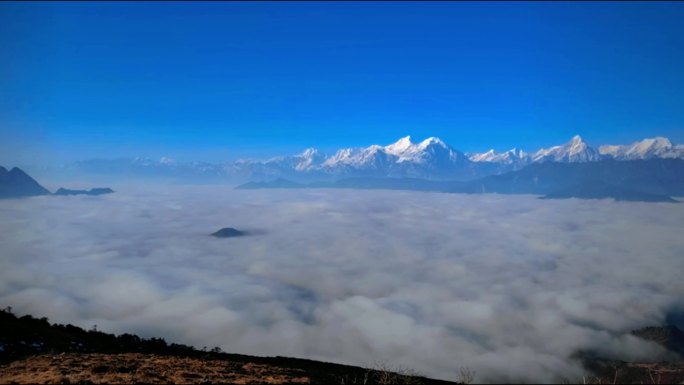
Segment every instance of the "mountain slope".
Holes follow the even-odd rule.
[[[635,142],[629,145],[608,145],[600,146],[599,150],[601,154],[612,158],[618,160],[652,159],[653,158],[684,158],[684,145],[673,145],[669,139],[662,137],[654,137]]]
[[[573,196],[581,198],[594,198],[597,194],[607,197],[633,200],[640,192],[645,200],[656,200],[669,201],[671,196],[684,196],[684,159],[652,159],[647,160],[622,161],[608,160],[594,162],[574,163],[549,162],[533,164],[521,170],[504,174],[490,176],[469,182],[464,189],[451,190],[455,192],[491,192],[509,194],[537,194],[561,197]]]
[[[272,182],[246,183],[236,188],[241,189],[280,188],[337,188],[405,190],[462,193],[532,194],[543,195],[548,199],[574,198],[591,199],[612,198],[616,200],[655,202],[677,202],[670,196],[684,196],[684,159],[651,159],[647,160],[621,161],[607,160],[592,162],[576,162],[572,163],[550,162],[536,163],[519,170],[497,175],[493,175],[469,181],[439,181],[416,178],[344,178],[333,182],[297,183],[285,180],[277,180]]]
[[[601,159],[601,155],[597,150],[590,146],[578,135],[576,135],[568,142],[562,145],[553,147],[546,149],[541,149],[532,156],[534,162],[554,161],[557,162],[586,162],[597,161]]]
[[[431,177],[438,178],[450,175],[456,177],[472,173],[468,168],[470,162],[464,154],[454,149],[438,138],[430,137],[418,143],[413,142],[410,136],[406,136],[387,146],[373,145],[363,148],[348,148],[339,150],[332,156],[326,159],[317,170],[325,174],[339,176],[372,177]]]
[[[285,357],[261,357],[223,353],[219,348],[199,350],[189,346],[169,343],[160,338],[145,339],[131,334],[113,335],[94,330],[87,331],[75,326],[50,324],[46,318],[38,319],[28,315],[18,317],[8,310],[0,310],[0,383],[122,383],[126,384],[143,383],[313,383],[317,384],[344,383],[366,383],[370,384],[391,383],[454,384],[450,382],[417,376],[311,360]]]
[[[476,153],[468,154],[469,159],[474,162],[486,162],[508,164],[516,165],[516,166],[528,164],[531,160],[530,155],[520,149],[514,148],[503,153],[499,153],[492,149],[484,153]]]
[[[14,167],[9,171],[3,167],[0,166],[0,198],[13,198],[35,196],[48,195],[51,193],[18,167]]]

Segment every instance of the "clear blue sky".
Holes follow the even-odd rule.
[[[227,160],[249,155],[257,157],[297,152],[312,145],[328,151],[337,147],[388,143],[409,133],[418,139],[436,135],[465,152],[517,146],[530,150],[563,142],[579,132],[592,144],[629,142],[653,135],[669,136],[675,142],[684,143],[684,3],[483,3],[452,2],[254,3],[160,3],[4,3],[0,4],[0,162],[48,162],[103,157],[167,155],[182,160]]]

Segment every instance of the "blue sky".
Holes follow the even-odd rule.
[[[294,153],[312,145],[328,151],[340,147],[389,143],[402,136],[438,136],[462,151],[504,150],[516,146],[529,150],[564,142],[577,132],[592,144],[624,143],[659,134],[684,144],[684,3],[483,3],[452,2],[254,3],[218,2],[86,3],[0,3],[0,162],[64,162],[93,157],[170,156],[177,159],[214,161]]]

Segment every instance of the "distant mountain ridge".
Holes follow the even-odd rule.
[[[669,139],[662,137],[654,137],[656,138],[645,139],[641,141],[635,142],[629,145],[604,145],[599,147],[599,152],[604,156],[610,157],[619,160],[651,159],[652,158],[684,158],[684,145],[673,145]]]
[[[6,168],[0,166],[0,199],[29,197],[33,196],[52,195],[101,195],[115,192],[109,188],[93,188],[89,190],[71,190],[63,188],[59,189],[53,194],[34,179],[22,170],[16,167],[12,168],[9,172]]]
[[[593,162],[582,162],[570,163],[552,162],[536,163],[520,170],[499,175],[493,175],[469,182],[464,192],[487,192],[509,194],[538,194],[548,198],[583,198],[588,199],[613,198],[617,200],[674,202],[671,196],[684,196],[684,159],[656,159],[621,161],[611,159]]]
[[[602,159],[599,151],[590,146],[578,135],[576,135],[568,142],[562,145],[552,147],[548,149],[540,149],[532,158],[533,162],[553,161],[560,162],[585,162],[598,161]]]
[[[269,182],[250,182],[237,187],[237,189],[282,188],[335,188],[382,189],[466,193],[535,194],[547,199],[579,198],[586,199],[597,199],[612,198],[616,200],[654,202],[677,202],[671,196],[684,196],[684,159],[656,159],[621,161],[611,159],[589,162],[552,162],[534,163],[520,170],[497,175],[492,175],[468,181],[438,181],[414,178],[344,178],[334,182],[314,182],[306,184],[280,179]]]
[[[276,157],[264,160],[242,159],[232,162],[215,163],[199,162],[180,163],[168,158],[156,160],[138,158],[109,160],[99,159],[79,161],[68,166],[68,170],[93,174],[169,178],[181,180],[210,180],[261,181],[282,178],[300,182],[326,180],[330,181],[351,177],[377,177],[416,178],[438,180],[469,180],[519,170],[531,164],[549,162],[573,163],[594,162],[609,159],[620,160],[673,159],[684,159],[684,145],[676,145],[662,137],[646,139],[627,145],[604,145],[594,148],[577,135],[564,144],[541,149],[530,153],[515,148],[501,153],[492,149],[483,153],[463,153],[436,137],[430,137],[419,142],[414,141],[410,136],[406,136],[388,145],[373,145],[365,147],[339,149],[330,156],[314,148],[308,148],[300,154]]]
[[[107,188],[92,188],[89,190],[76,190],[61,188],[59,188],[53,195],[89,195],[93,196],[114,193],[113,189]]]

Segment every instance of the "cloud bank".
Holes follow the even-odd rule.
[[[659,347],[622,334],[638,327],[662,324],[672,309],[683,309],[684,205],[573,200],[543,201],[531,196],[470,195],[393,191],[315,190],[234,190],[220,186],[167,186],[156,189],[120,192],[104,196],[43,197],[0,201],[0,306],[12,306],[16,312],[49,317],[53,322],[70,323],[116,333],[133,332],[145,336],[162,336],[171,341],[247,354],[295,356],[365,366],[380,362],[412,368],[425,375],[454,380],[461,365],[475,369],[477,381],[549,381],[581,375],[583,370],[569,358],[578,349],[592,349],[626,359],[660,354]],[[250,231],[248,237],[221,239],[207,236],[223,226]]]

